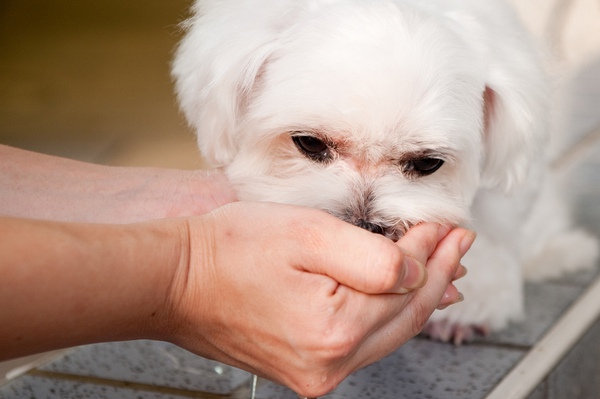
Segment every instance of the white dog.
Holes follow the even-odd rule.
[[[538,279],[593,265],[598,252],[595,240],[580,230],[573,230],[566,210],[556,192],[544,153],[549,133],[549,85],[542,70],[540,55],[508,7],[495,0],[200,0],[193,7],[194,16],[186,23],[187,34],[178,50],[173,67],[179,100],[189,121],[197,131],[199,144],[205,158],[218,166],[224,166],[241,200],[280,202],[319,208],[352,223],[396,240],[415,223],[430,221],[467,225],[478,232],[478,240],[463,262],[471,266],[469,276],[457,284],[467,301],[434,315],[426,331],[435,338],[460,342],[471,337],[474,331],[502,328],[523,314],[523,277]]]

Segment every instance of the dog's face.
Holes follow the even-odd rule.
[[[390,15],[386,26],[372,26],[359,37],[350,28],[357,23],[351,15],[344,18],[315,18],[310,28],[292,33],[289,46],[274,54],[262,69],[252,92],[247,98],[238,133],[238,151],[228,168],[228,174],[239,189],[241,199],[290,203],[323,209],[349,222],[395,237],[407,227],[422,220],[450,221],[456,223],[464,217],[473,194],[478,185],[482,150],[483,96],[486,84],[450,36],[417,26],[409,27],[397,20],[400,15]],[[420,46],[409,53],[416,40]]]
[[[239,60],[229,60],[242,66],[221,71],[220,79],[236,82],[219,86],[214,73],[203,66],[192,80],[194,66],[185,63],[196,43],[193,29],[181,48],[175,65],[180,97],[190,120],[200,129],[211,129],[211,133],[199,131],[200,144],[208,158],[226,166],[228,175],[237,188],[240,199],[289,203],[322,209],[349,222],[396,239],[410,226],[423,220],[458,223],[468,216],[468,208],[483,179],[493,184],[522,173],[525,165],[502,165],[509,157],[503,152],[514,151],[513,137],[504,137],[505,144],[494,143],[494,118],[504,118],[495,90],[489,80],[488,61],[455,30],[454,21],[441,19],[390,1],[355,2],[342,1],[324,5],[322,11],[289,9],[286,15],[295,21],[268,21],[262,42]],[[196,97],[185,84],[198,85],[197,77],[212,75]],[[538,138],[529,141],[516,139],[526,153]],[[219,112],[220,102],[234,104],[227,112]],[[195,102],[186,108],[186,92]]]

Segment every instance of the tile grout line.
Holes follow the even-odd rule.
[[[484,399],[522,399],[532,392],[575,345],[581,338],[600,317],[600,276],[593,283],[554,325],[533,347],[525,356],[502,380]]]
[[[217,394],[201,391],[196,391],[185,389],[153,385],[149,384],[116,380],[105,378],[89,376],[84,376],[37,369],[33,369],[24,374],[29,376],[91,384],[108,386],[117,388],[144,391],[163,394],[167,394],[190,398],[205,399],[218,399],[231,398],[232,394]]]

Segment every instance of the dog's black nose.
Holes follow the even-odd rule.
[[[362,220],[358,220],[356,224],[357,226],[376,234],[384,235],[385,231],[384,227],[381,226],[361,219]]]

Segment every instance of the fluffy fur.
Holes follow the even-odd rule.
[[[582,231],[573,229],[567,212],[557,193],[546,163],[544,149],[548,140],[549,85],[542,70],[541,56],[508,7],[498,0],[199,0],[193,7],[193,15],[186,23],[187,32],[172,66],[181,107],[197,133],[202,155],[216,166],[224,166],[241,200],[281,202],[318,208],[396,240],[407,228],[424,220],[466,225],[478,231],[478,240],[463,262],[471,267],[469,276],[458,283],[467,301],[434,315],[427,330],[434,338],[459,341],[469,337],[475,329],[498,329],[523,315],[523,276],[536,279],[593,265],[598,253],[595,240]]]

